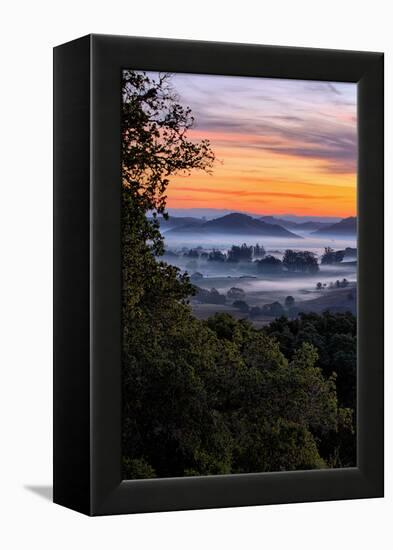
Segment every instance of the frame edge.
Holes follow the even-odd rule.
[[[90,73],[90,37],[86,36],[54,48],[53,59],[54,88],[53,181],[54,208],[53,242],[54,249],[53,292],[54,307],[53,318],[53,502],[86,514],[90,514],[90,442],[90,316],[89,307],[90,269],[89,265],[90,247]]]

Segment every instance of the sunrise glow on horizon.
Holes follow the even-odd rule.
[[[190,107],[195,118],[195,127],[187,133],[191,140],[209,139],[217,159],[211,175],[195,171],[190,176],[173,176],[167,189],[167,207],[172,209],[213,208],[262,214],[290,214],[304,216],[330,216],[347,217],[356,215],[356,175],[357,151],[356,84],[207,75],[172,74],[171,81],[181,104]]]

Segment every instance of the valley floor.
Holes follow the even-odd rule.
[[[320,314],[327,310],[333,313],[343,313],[348,311],[356,315],[357,309],[357,287],[356,282],[350,282],[346,288],[326,288],[322,290],[304,290],[298,292],[294,307],[290,310],[285,312],[289,317],[296,317],[300,312],[309,313],[311,312]],[[270,323],[275,316],[261,314],[256,316],[250,316],[248,312],[241,311],[232,305],[229,299],[226,304],[218,304],[200,303],[194,299],[191,302],[192,309],[195,316],[200,319],[206,319],[217,313],[227,313],[238,319],[249,319],[255,327],[260,327]],[[245,300],[250,307],[258,306],[262,307],[267,304],[277,301],[283,305],[286,295],[279,291],[266,289],[268,290],[254,290],[246,293]],[[217,282],[210,281],[211,287]],[[231,286],[234,286],[233,281],[231,281]],[[246,290],[244,283],[242,287]],[[240,283],[236,282],[236,286]]]

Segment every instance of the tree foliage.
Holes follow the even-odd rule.
[[[309,251],[296,251],[288,249],[286,250],[282,261],[283,265],[287,270],[291,272],[314,273],[318,272],[319,268],[317,259],[313,253]]]
[[[321,258],[321,263],[329,265],[330,264],[335,264],[339,263],[343,261],[345,255],[345,251],[343,250],[335,251],[330,247],[326,247],[324,253]]]
[[[295,304],[295,300],[293,296],[290,295],[285,298],[285,307],[288,309],[293,308]]]
[[[255,262],[259,271],[265,273],[278,273],[282,271],[283,264],[281,260],[271,255],[266,255],[263,259],[255,260]]]
[[[356,464],[356,440],[355,436],[356,412],[357,349],[357,330],[356,317],[350,313],[338,313],[334,314],[327,312],[322,315],[312,314],[301,314],[299,318],[290,321],[285,317],[278,318],[265,328],[265,332],[279,342],[280,349],[289,360],[304,343],[312,344],[318,354],[317,364],[325,378],[334,377],[339,408],[338,431],[321,441],[321,452],[333,466],[350,466]]]
[[[233,262],[248,262],[252,261],[254,246],[248,246],[245,243],[240,246],[232,245],[231,249],[228,252],[228,261]],[[261,253],[259,249],[259,254]]]

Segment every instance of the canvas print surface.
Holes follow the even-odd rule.
[[[356,84],[211,75],[173,74],[125,70],[122,75],[122,129],[123,423],[122,438],[123,478],[128,479],[198,476],[351,467],[356,465],[357,253],[356,171],[357,155]]]

